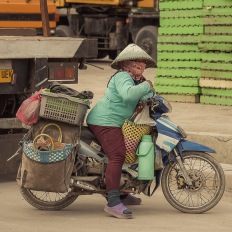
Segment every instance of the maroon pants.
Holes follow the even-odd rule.
[[[107,191],[114,189],[119,189],[121,176],[122,166],[124,162],[125,158],[125,152],[126,154],[125,147],[124,138],[122,133],[121,128],[117,127],[101,126],[93,125],[89,124],[88,126],[102,146],[104,152],[107,156],[109,160],[106,171],[105,176],[106,185]]]

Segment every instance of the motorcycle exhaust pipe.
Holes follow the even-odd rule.
[[[70,180],[70,187],[73,187],[82,189],[90,191],[98,191],[98,189],[93,185],[83,181],[73,179],[72,177]]]

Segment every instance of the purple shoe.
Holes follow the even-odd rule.
[[[140,198],[135,197],[130,194],[126,194],[128,195],[124,198],[121,198],[121,202],[125,205],[140,205],[142,201]]]
[[[104,209],[105,212],[117,218],[122,219],[131,219],[132,217],[132,213],[121,203],[115,206],[111,207],[110,207],[106,205]],[[127,211],[128,212],[130,213],[126,213],[125,214],[126,209]]]

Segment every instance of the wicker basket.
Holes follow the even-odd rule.
[[[41,94],[41,96],[40,117],[50,119],[67,123],[76,125],[80,125],[84,122],[84,118],[89,107],[89,100],[76,98],[64,94],[60,94],[52,93],[48,90],[44,90]]]

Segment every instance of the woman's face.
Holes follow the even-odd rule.
[[[129,61],[124,61],[123,64],[123,70],[125,70],[130,71],[132,75],[134,75],[136,79],[139,79],[142,75],[146,67],[146,63],[142,60],[133,60]]]

